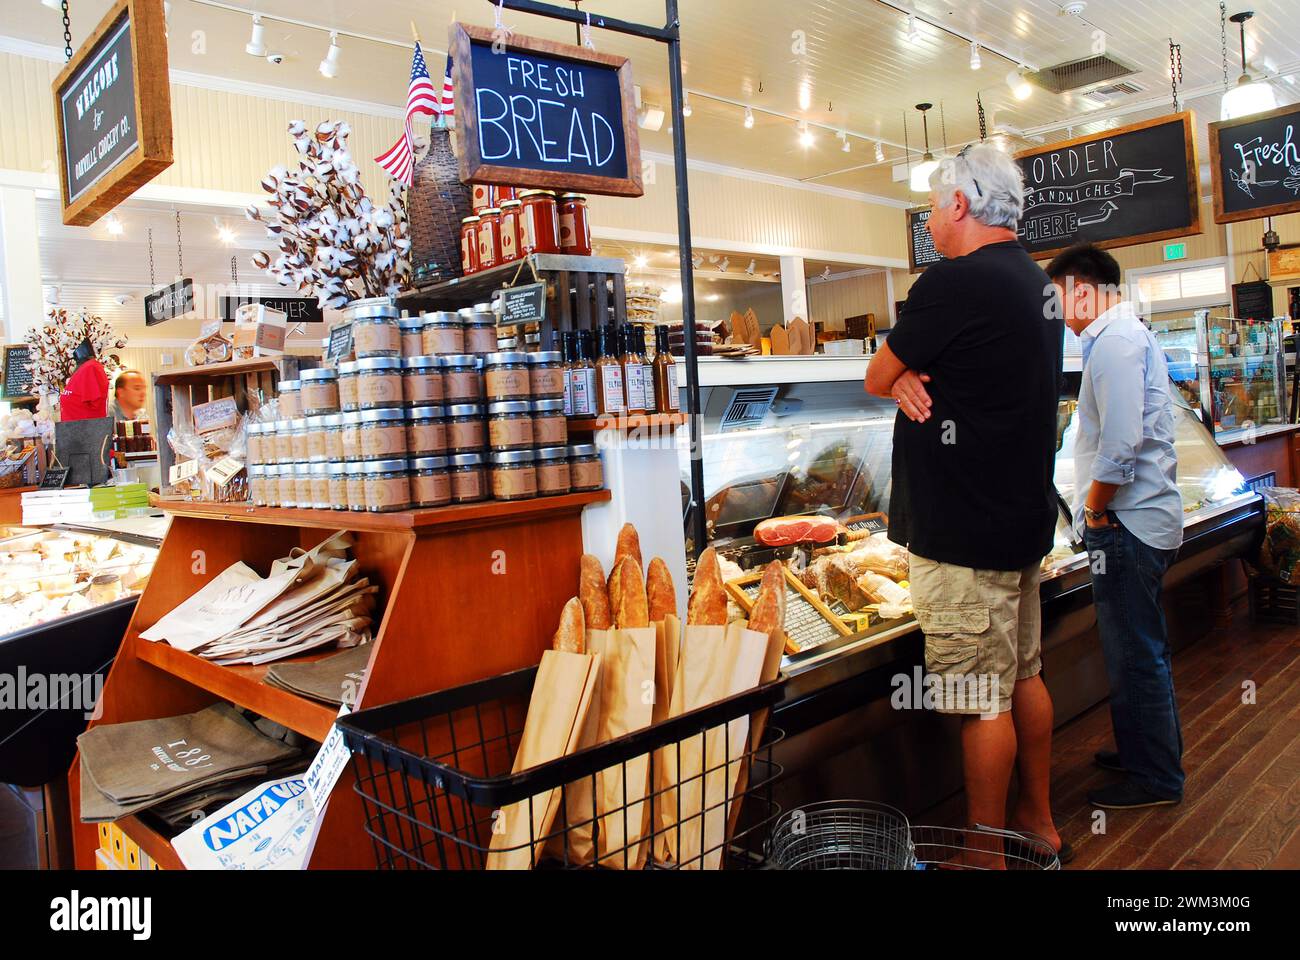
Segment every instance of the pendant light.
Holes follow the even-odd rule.
[[[1256,81],[1251,78],[1247,67],[1244,31],[1246,22],[1254,16],[1251,10],[1232,15],[1229,19],[1239,25],[1242,69],[1242,73],[1235,86],[1224,93],[1221,105],[1221,120],[1230,120],[1270,110],[1276,107],[1276,98],[1271,84],[1263,80]]]
[[[923,160],[911,168],[910,179],[911,191],[918,193],[928,193],[930,189],[930,175],[939,167],[940,163],[930,151],[928,140],[928,129],[927,112],[933,105],[927,102],[916,105],[916,109],[922,113],[925,149]]]

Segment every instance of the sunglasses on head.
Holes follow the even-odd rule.
[[[971,180],[975,188],[978,197],[982,197],[982,191],[979,183],[971,171],[971,166],[967,155],[972,148],[973,144],[969,144],[959,151],[955,159],[961,160],[965,160]]]

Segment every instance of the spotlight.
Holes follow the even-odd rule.
[[[806,120],[801,120],[799,123],[799,142],[805,148],[811,147],[814,142],[814,136],[809,127]]]
[[[718,265],[719,271],[725,273],[728,269],[730,264],[729,257],[724,257]]]
[[[121,222],[116,215],[111,213],[106,217],[105,224],[106,228],[109,234],[113,236],[119,236],[123,234],[124,228]]]
[[[1018,68],[1008,73],[1006,80],[1007,85],[1016,99],[1021,101],[1026,100],[1032,95],[1033,90],[1032,86],[1025,76],[1023,68]]]
[[[339,34],[333,30],[330,34],[330,45],[326,57],[320,62],[319,71],[322,76],[331,79],[337,77],[340,51],[337,41]]]
[[[648,264],[648,258],[643,254],[637,254],[634,259],[634,266],[639,270],[645,269]]]
[[[970,45],[970,70],[977,71],[981,68],[980,47],[977,42],[972,41]]]
[[[689,118],[692,114],[693,111],[689,99],[689,92],[683,89],[683,97],[682,114],[684,118]]]
[[[254,15],[250,39],[245,48],[246,53],[252,56],[259,57],[265,56],[267,52],[265,44],[265,30],[260,15]]]
[[[756,269],[756,259],[751,259],[748,266],[745,271],[747,276],[752,277],[754,276]]]
[[[745,108],[744,127],[747,129],[752,129],[754,125],[754,115],[752,109],[748,107]]]
[[[920,42],[921,36],[915,15],[909,14],[906,21],[905,38],[910,42],[914,44]]]
[[[884,162],[885,156],[882,142],[877,141],[875,145],[875,160],[879,163]]]
[[[233,230],[223,224],[219,224],[217,228],[217,235],[220,242],[228,246],[234,243],[236,236]]]

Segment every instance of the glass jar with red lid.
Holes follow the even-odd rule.
[[[519,241],[521,255],[527,256],[532,253],[559,253],[558,209],[554,193],[546,190],[524,190],[520,195],[521,203]]]
[[[480,215],[480,222],[477,228],[479,263],[479,270],[485,270],[501,262],[500,221],[502,212],[497,208],[485,208]]]
[[[581,195],[569,193],[561,196],[559,204],[560,252],[573,255],[590,256],[592,252],[586,198]]]
[[[461,263],[462,275],[469,276],[479,270],[478,241],[478,226],[481,218],[477,216],[471,216],[462,219],[461,236]]]
[[[522,256],[520,248],[519,236],[521,201],[517,199],[510,199],[503,202],[501,206],[500,221],[500,240],[501,262],[505,263],[517,260]]]

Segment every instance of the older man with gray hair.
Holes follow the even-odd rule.
[[[1053,481],[1057,405],[1062,364],[1062,331],[1052,283],[1017,241],[1016,227],[1023,209],[1023,184],[1018,164],[991,145],[977,145],[943,162],[931,177],[929,232],[944,260],[927,268],[913,285],[896,324],[869,367],[864,387],[872,394],[896,399],[901,409],[895,423],[889,537],[909,548],[911,589],[917,618],[924,634],[926,670],[940,678],[940,711],[962,715],[963,762],[969,823],[1031,831],[1062,849],[1049,804],[1052,702],[1041,677],[1039,576],[1042,558],[1051,550],[1058,511]],[[1019,774],[1018,800],[1008,819],[1007,798],[1013,767]],[[992,867],[1002,863],[995,847],[976,856]]]

